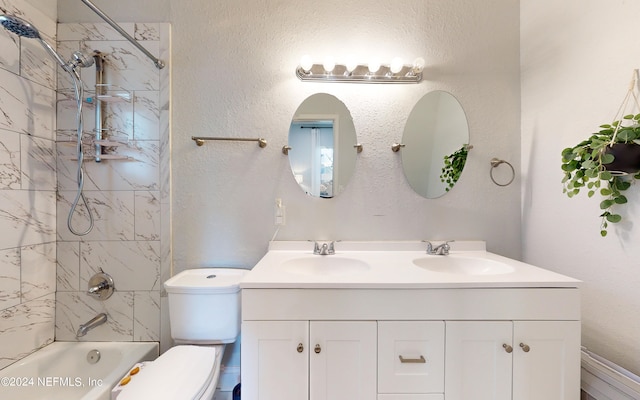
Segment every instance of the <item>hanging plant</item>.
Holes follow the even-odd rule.
[[[444,157],[444,166],[441,172],[440,178],[442,182],[447,184],[447,188],[444,190],[449,191],[453,187],[458,180],[461,174],[466,162],[468,154],[469,146],[468,144],[464,144],[460,149],[451,154]]]
[[[600,203],[601,215],[601,223],[600,232],[603,237],[607,235],[607,229],[610,223],[617,223],[622,220],[622,216],[613,210],[629,201],[623,194],[630,186],[633,179],[640,179],[640,124],[640,114],[628,114],[610,124],[601,125],[599,131],[575,146],[563,150],[561,167],[564,172],[563,185],[563,192],[570,198],[585,190],[589,199],[597,193],[604,197]],[[635,79],[633,79],[626,97],[618,113],[623,112],[630,98],[634,98],[636,107],[640,109],[637,98],[634,92],[635,84]]]

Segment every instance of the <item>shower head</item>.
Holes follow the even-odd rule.
[[[11,15],[0,15],[0,24],[6,29],[13,33],[26,38],[37,39],[45,49],[60,65],[64,70],[70,73],[74,72],[74,66],[66,63],[58,53],[44,40],[42,38],[37,28],[36,28],[28,22],[18,17]]]
[[[0,24],[6,29],[13,33],[23,37],[34,39],[41,39],[39,32],[36,28],[26,21],[20,18],[15,16],[5,15],[0,15]]]

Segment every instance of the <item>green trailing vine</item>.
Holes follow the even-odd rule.
[[[458,150],[449,155],[444,156],[444,167],[442,168],[440,177],[441,181],[447,185],[446,191],[448,192],[453,187],[460,177],[466,162],[468,154],[469,147],[466,143]]]
[[[619,175],[607,170],[606,166],[614,161],[615,157],[607,151],[608,147],[617,143],[633,143],[640,144],[640,127],[638,123],[640,119],[640,114],[624,116],[622,120],[615,121],[611,124],[600,125],[600,130],[575,146],[562,150],[562,163],[561,167],[564,172],[563,185],[563,191],[570,199],[585,189],[589,198],[598,193],[604,198],[600,203],[601,215],[601,223],[600,232],[603,237],[607,235],[607,229],[610,223],[617,223],[622,220],[622,216],[614,211],[614,206],[629,202],[623,194],[631,185],[630,175]],[[640,173],[632,175],[633,179],[640,179]]]

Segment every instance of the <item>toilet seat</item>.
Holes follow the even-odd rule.
[[[171,348],[154,361],[150,363],[135,376],[122,390],[116,400],[136,400],[143,399],[166,400],[199,400],[205,395],[212,397],[219,373],[222,351],[222,346],[205,347],[201,346],[179,345]]]

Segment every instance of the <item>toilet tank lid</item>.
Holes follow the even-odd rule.
[[[191,269],[180,272],[165,282],[164,286],[168,293],[213,293],[217,294],[234,293],[240,290],[239,286],[240,282],[244,276],[250,270],[239,268],[201,268],[199,269]]]

